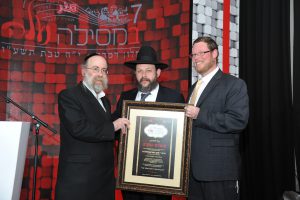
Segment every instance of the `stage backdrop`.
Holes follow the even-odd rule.
[[[225,73],[229,73],[235,76],[239,77],[239,69],[238,65],[239,61],[239,22],[240,0],[213,0],[209,1],[201,0],[194,0],[192,8],[192,35],[191,40],[194,41],[197,37],[205,35],[214,38],[218,45],[219,55],[218,65]],[[192,69],[191,75],[193,84],[197,79],[197,73]]]
[[[161,60],[171,66],[161,74],[160,80],[163,85],[179,90],[187,97],[188,86],[196,80],[196,73],[192,72],[188,56],[192,41],[202,35],[208,35],[216,39],[220,50],[219,66],[224,72],[238,76],[238,55],[239,43],[238,39],[239,21],[239,0],[214,0],[210,1],[198,0],[191,1],[187,0],[136,1],[96,0],[75,0],[71,1],[51,0],[0,0],[0,95],[9,97],[42,119],[58,131],[56,135],[42,126],[39,137],[39,162],[38,167],[36,199],[53,199],[56,180],[59,146],[59,122],[57,110],[57,94],[63,89],[74,85],[81,79],[79,66],[82,62],[83,57],[89,53],[98,52],[107,58],[110,64],[109,71],[109,88],[106,92],[112,104],[112,112],[122,90],[133,88],[135,79],[130,70],[122,65],[126,61],[135,59],[138,50],[142,44],[150,45],[156,49]],[[34,130],[30,136],[21,195],[21,199],[30,199],[32,195],[34,142]],[[23,121],[32,121],[30,117],[11,104],[6,104],[1,96],[0,105],[0,120]],[[120,191],[116,191],[118,200],[122,199]],[[184,199],[179,197],[172,197],[175,200]]]
[[[45,128],[40,129],[38,154],[39,158],[37,177],[37,184],[36,199],[53,199],[57,173],[59,146],[59,124],[57,105],[57,95],[61,90],[74,85],[81,79],[80,68],[83,58],[89,53],[96,52],[107,58],[110,65],[109,70],[109,88],[106,92],[112,104],[113,112],[121,91],[131,89],[135,84],[131,71],[122,64],[126,61],[134,60],[141,45],[150,45],[157,50],[160,60],[171,66],[161,74],[160,80],[163,85],[179,90],[187,97],[189,70],[189,59],[190,1],[169,0],[153,1],[77,0],[0,0],[0,90],[2,96],[7,96],[37,116],[58,131],[56,135]],[[30,136],[21,194],[21,199],[30,199],[32,194],[33,176],[34,137],[34,130]],[[1,120],[22,121],[32,121],[30,117],[11,104],[6,104],[1,97]],[[120,191],[116,191],[117,199],[121,199]]]

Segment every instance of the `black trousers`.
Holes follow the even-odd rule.
[[[171,200],[172,198],[172,196],[162,195],[146,193],[135,192],[129,191],[122,191],[123,200]]]
[[[191,175],[189,182],[189,189],[188,200],[239,200],[239,188],[238,181],[199,181],[195,179]]]

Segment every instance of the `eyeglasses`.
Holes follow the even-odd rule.
[[[188,56],[192,59],[196,57],[197,56],[201,56],[201,57],[205,55],[207,53],[212,51],[214,50],[209,50],[207,51],[201,51],[197,53],[193,54],[191,54]]]
[[[90,67],[86,67],[86,69],[88,69],[92,70],[96,73],[102,72],[100,73],[107,75],[108,73],[108,69],[106,68],[92,67],[88,68]]]

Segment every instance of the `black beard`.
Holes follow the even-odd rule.
[[[152,83],[150,80],[150,84],[146,87],[143,87],[140,83],[139,81],[138,83],[138,90],[144,93],[150,92],[157,87],[158,83],[155,79]]]

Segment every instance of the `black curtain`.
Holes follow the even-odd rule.
[[[295,152],[297,163],[298,177],[298,181],[300,184],[300,25],[299,27],[300,19],[300,1],[298,0],[294,0],[294,50],[293,77],[293,92],[294,96],[293,101],[293,114],[294,130]]]
[[[294,190],[295,179],[294,174],[294,160],[292,118],[291,70],[290,69],[290,28],[289,24],[290,18],[289,5],[289,0],[240,0],[240,77],[245,80],[248,86],[248,90],[250,102],[250,116],[248,126],[241,140],[242,147],[241,151],[243,160],[241,190],[241,200],[273,200],[282,199],[282,195],[285,190]]]

